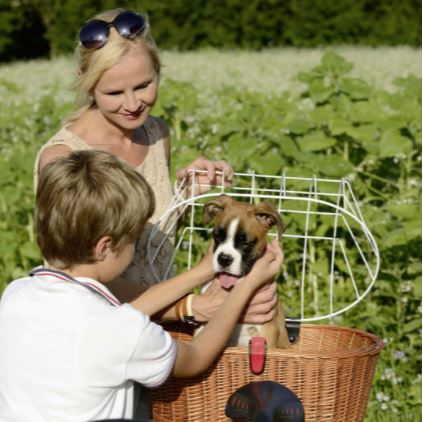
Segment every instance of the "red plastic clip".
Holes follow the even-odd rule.
[[[266,357],[267,345],[266,341],[264,337],[252,337],[249,342],[249,354],[250,368],[253,373],[257,375],[262,373],[264,369]]]

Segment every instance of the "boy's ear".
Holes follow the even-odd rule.
[[[111,249],[112,239],[110,236],[102,236],[97,243],[94,248],[94,257],[96,261],[104,261],[106,258],[108,253]]]

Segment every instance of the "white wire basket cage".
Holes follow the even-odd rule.
[[[279,291],[283,301],[287,317],[306,323],[335,317],[350,309],[364,299],[372,289],[378,275],[380,260],[377,244],[365,221],[349,181],[345,179],[330,179],[264,175],[252,173],[235,173],[229,188],[222,175],[222,184],[212,187],[207,193],[199,194],[205,186],[198,181],[203,171],[193,170],[187,183],[183,184],[184,188],[176,187],[173,201],[151,230],[147,241],[147,260],[156,281],[164,280],[174,273],[179,273],[190,269],[204,254],[211,240],[211,227],[204,226],[202,219],[202,208],[207,201],[224,193],[238,200],[253,203],[269,201],[277,208],[285,225],[285,231],[281,240],[285,258],[278,281]],[[166,254],[162,252],[171,242],[174,253]],[[269,239],[277,236],[276,230],[268,233]]]

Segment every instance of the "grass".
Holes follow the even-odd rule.
[[[199,91],[207,94],[224,85],[235,86],[242,90],[257,91],[268,93],[282,92],[287,90],[293,93],[301,92],[303,85],[295,77],[299,71],[311,69],[318,64],[322,55],[328,49],[269,49],[259,52],[206,50],[198,52],[176,52],[166,51],[162,52],[163,78],[192,82]],[[354,64],[351,76],[361,78],[377,88],[392,89],[395,78],[411,74],[420,77],[422,66],[421,50],[409,47],[382,47],[378,48],[345,46],[332,49]],[[64,102],[73,98],[70,88],[74,77],[73,58],[69,56],[52,60],[37,60],[0,65],[0,79],[15,83],[22,88],[25,95],[37,97],[53,86],[64,88],[59,92]]]

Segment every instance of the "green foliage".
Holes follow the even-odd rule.
[[[167,121],[171,130],[173,154],[172,171],[185,165],[200,154],[215,159],[226,158],[239,173],[253,169],[258,173],[308,177],[349,178],[369,227],[376,239],[381,255],[381,269],[373,292],[355,308],[333,322],[376,333],[384,339],[385,347],[380,356],[367,414],[367,421],[415,421],[421,416],[421,259],[421,80],[412,76],[396,80],[397,91],[393,92],[379,90],[349,75],[352,65],[334,53],[326,53],[319,65],[298,75],[304,86],[304,92],[299,97],[286,93],[280,95],[241,91],[229,85],[206,97],[189,83],[165,79],[154,113]],[[36,150],[60,127],[60,120],[70,113],[71,104],[63,103],[53,88],[40,99],[22,98],[19,85],[0,80],[0,266],[0,291],[14,278],[24,274],[41,261],[34,238],[33,221],[32,167]],[[316,272],[324,272],[328,257],[316,243],[310,252]],[[301,250],[293,248],[286,255],[285,261],[291,272],[299,271]],[[205,251],[203,239],[199,238],[194,243],[199,255]],[[322,234],[331,224],[322,220]],[[282,275],[281,286],[290,282]],[[294,219],[290,224],[303,224]]]
[[[28,270],[41,263],[41,256],[35,241],[33,212],[34,208],[33,177],[33,167],[35,155],[42,141],[48,139],[60,124],[60,120],[69,112],[69,105],[57,104],[55,100],[55,92],[49,92],[37,102],[19,101],[19,87],[6,81],[0,80],[0,95],[2,112],[0,116],[0,263],[0,290],[2,291],[10,280],[27,274]]]
[[[101,11],[117,7],[123,7],[144,12],[149,15],[156,41],[162,49],[191,50],[205,47],[258,49],[279,46],[311,47],[329,45],[421,45],[421,3],[415,0],[390,1],[382,0],[346,0],[335,2],[331,0],[251,0],[247,2],[240,0],[197,1],[189,2],[181,0],[157,0],[153,2],[144,0],[62,0],[0,0],[0,61],[7,61],[19,58],[29,58],[67,53],[75,47],[78,29],[85,21]]]
[[[40,15],[31,7],[24,6],[18,1],[0,0],[0,61],[10,61],[18,58],[23,59],[45,56],[48,52],[49,46],[47,41],[44,37],[45,30]]]
[[[170,124],[174,138],[174,167],[179,168],[192,159],[196,152],[212,158],[226,157],[239,173],[254,169],[257,173],[309,177],[348,178],[364,212],[364,217],[376,238],[381,256],[380,274],[373,293],[345,316],[337,317],[335,322],[377,333],[384,339],[386,345],[381,355],[375,379],[375,386],[368,410],[368,421],[396,420],[415,421],[421,416],[421,358],[421,152],[421,80],[414,77],[401,78],[396,81],[397,91],[393,93],[374,89],[363,81],[349,77],[352,65],[336,54],[328,52],[323,58],[320,65],[297,76],[307,86],[301,97],[293,98],[288,94],[268,96],[263,94],[240,92],[231,87],[226,87],[205,100],[188,84],[169,81],[163,86],[157,111]],[[302,251],[293,249],[285,252],[285,264],[293,274],[298,274]],[[316,245],[311,253],[316,266],[327,267],[326,251]],[[302,225],[301,220],[287,223]],[[321,231],[330,227],[323,224]]]

